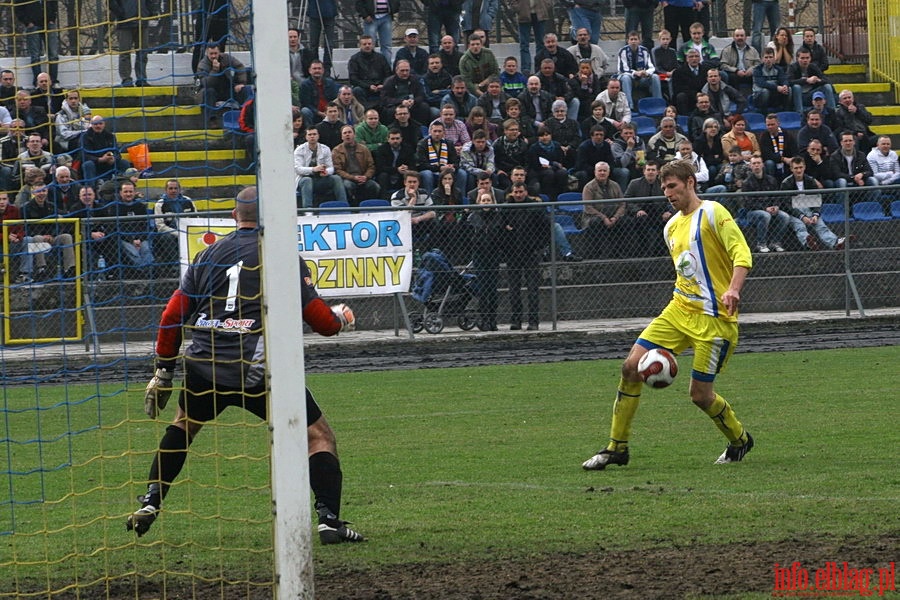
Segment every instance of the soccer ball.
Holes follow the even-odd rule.
[[[667,350],[659,348],[655,348],[648,351],[640,360],[638,364],[638,372],[644,382],[655,388],[663,388],[672,384],[678,371],[678,366],[674,355]]]

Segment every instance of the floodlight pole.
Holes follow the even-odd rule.
[[[259,151],[257,162],[263,268],[262,272],[265,339],[269,392],[269,423],[272,438],[271,469],[276,569],[276,597],[283,599],[314,599],[311,539],[311,520],[305,401],[305,382],[296,203],[293,166],[292,118],[287,36],[287,3],[262,0],[252,4],[252,64],[256,74],[257,87],[255,128]]]

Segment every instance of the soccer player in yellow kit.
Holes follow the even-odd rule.
[[[608,464],[627,465],[629,461],[628,443],[632,421],[639,404],[643,383],[636,368],[640,360],[651,348],[664,348],[677,355],[691,346],[694,350],[690,387],[691,400],[709,416],[730,443],[715,464],[740,462],[753,446],[753,439],[737,418],[730,404],[714,391],[714,378],[725,366],[738,341],[738,313],[741,291],[752,264],[751,252],[742,233],[726,208],[714,201],[702,200],[696,194],[694,168],[689,162],[672,161],[661,168],[660,177],[664,194],[676,212],[664,227],[664,239],[674,262],[676,278],[672,301],[641,333],[624,362],[613,412],[609,445],[582,464],[585,470],[604,470]]]

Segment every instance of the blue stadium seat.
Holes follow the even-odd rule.
[[[679,127],[687,134],[689,133],[690,121],[690,117],[683,115],[677,115],[676,120],[677,126]]]
[[[390,201],[383,199],[367,199],[360,202],[359,205],[361,207],[387,207],[391,206]]]
[[[241,132],[239,122],[240,110],[229,110],[223,114],[222,121],[223,129],[232,132]]]
[[[663,98],[647,97],[638,99],[637,112],[641,115],[658,119],[662,117],[668,104]]]
[[[545,203],[550,202],[549,196],[546,194],[538,194],[538,195],[541,200],[541,201]]]
[[[561,225],[566,235],[576,235],[581,234],[583,230],[579,229],[576,224],[574,217],[570,214],[557,214],[555,217],[556,222]]]
[[[558,196],[557,201],[560,202],[581,202],[583,197],[581,192],[564,192]],[[557,211],[565,213],[580,214],[583,210],[583,206],[580,204],[572,204],[568,205],[556,206]]]
[[[891,202],[890,206],[890,210],[891,214],[894,219],[900,219],[900,200]]]
[[[793,111],[786,111],[777,113],[781,127],[785,130],[799,130],[803,125],[802,115],[800,113]]]
[[[655,120],[652,118],[644,116],[635,116],[632,120],[636,128],[636,132],[638,136],[645,139],[645,140],[654,135],[659,131]]]
[[[837,203],[823,203],[820,210],[820,215],[826,223],[840,223],[845,221],[844,209],[843,204]],[[849,220],[854,220],[852,215]]]
[[[747,130],[756,133],[761,132],[765,130],[765,119],[763,115],[755,112],[747,112],[742,114],[747,121]]]
[[[349,209],[347,210],[331,210],[325,211],[319,214],[348,214],[352,211],[349,210],[350,206],[348,202],[336,200],[322,202],[319,206],[319,208],[332,209]]]
[[[872,201],[865,201],[852,205],[852,212],[853,216],[856,220],[863,221],[886,221],[892,217],[885,215],[882,205],[878,202]]]

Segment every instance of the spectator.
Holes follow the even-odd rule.
[[[418,30],[414,28],[408,28],[405,33],[405,45],[398,50],[394,62],[394,70],[397,70],[400,61],[407,61],[413,74],[418,77],[422,77],[426,74],[428,61],[428,52],[418,46],[419,38]],[[437,39],[432,47],[432,52],[437,51]]]
[[[823,46],[816,41],[816,34],[814,29],[810,28],[803,29],[803,41],[800,49],[807,49],[811,55],[811,64],[815,65],[818,69],[824,73],[829,69],[829,63],[827,53]]]
[[[540,187],[540,192],[548,197],[551,201],[555,201],[558,195],[568,189],[568,175],[564,162],[566,158],[561,146],[558,142],[552,140],[551,131],[543,125],[538,128],[537,135],[538,141],[531,145],[528,152],[528,178],[538,183]]]
[[[119,186],[117,200],[106,207],[109,216],[117,218],[113,226],[114,230],[108,233],[117,241],[119,255],[115,262],[122,266],[132,266],[139,269],[153,266],[155,261],[150,236],[150,221],[146,219],[147,211],[146,205],[142,202],[137,201],[135,186],[131,181],[123,181]],[[144,217],[135,219],[131,217]]]
[[[622,224],[626,213],[626,205],[625,201],[597,203],[603,201],[622,199],[623,195],[618,184],[610,179],[610,165],[604,162],[598,162],[594,169],[594,178],[583,188],[582,198],[585,203],[580,224],[583,229],[587,229],[588,247],[588,256],[596,258],[604,255],[617,258],[626,256],[627,252],[623,245],[625,241],[623,235],[625,228]]]
[[[880,185],[894,185],[900,182],[900,163],[898,163],[898,157],[896,152],[891,149],[891,137],[883,135],[878,138],[876,146],[868,153],[867,158],[874,177]]]
[[[415,147],[411,147],[403,143],[402,132],[393,126],[388,133],[388,141],[377,148],[374,156],[376,179],[381,191],[381,197],[388,199],[392,192],[404,186],[405,173],[415,171],[416,164]]]
[[[628,32],[628,43],[618,52],[618,78],[621,83],[621,89],[627,101],[630,110],[634,110],[635,105],[633,91],[634,87],[646,89],[654,98],[662,98],[661,84],[658,75],[656,75],[650,53],[646,48],[640,46],[639,37],[636,32]]]
[[[335,102],[329,102],[325,110],[325,118],[314,127],[319,131],[319,142],[325,145],[332,150],[341,143],[341,130],[346,124],[340,120],[340,110]]]
[[[821,70],[811,64],[811,55],[809,51],[801,48],[797,53],[797,60],[788,67],[787,72],[789,83],[792,87],[792,96],[795,112],[804,112],[804,106],[810,107],[813,93],[822,92],[825,96],[827,106],[831,109],[835,110],[835,101],[833,89]]]
[[[466,173],[466,182],[463,189],[464,193],[474,189],[477,181],[483,176],[492,179],[496,171],[494,150],[488,142],[486,131],[480,130],[474,132],[471,142],[464,145],[460,153],[460,172]]]
[[[798,154],[797,142],[792,132],[782,129],[777,114],[771,113],[765,117],[766,130],[760,134],[759,143],[767,174],[771,175],[781,181],[790,171],[791,160]]]
[[[725,117],[742,113],[746,110],[747,106],[746,100],[734,87],[722,82],[719,69],[710,69],[707,73],[707,83],[702,87],[701,91],[709,95],[710,100],[711,110],[721,114]]]
[[[395,74],[386,81],[384,87],[381,91],[382,99],[382,109],[386,114],[386,119],[393,114],[396,107],[402,105],[409,109],[413,119],[423,123],[429,121],[431,113],[425,97],[425,91],[418,77],[411,77],[411,70],[410,63],[405,60],[396,60],[395,65]]]
[[[685,136],[677,132],[675,119],[671,117],[663,117],[660,123],[660,131],[653,135],[647,143],[647,158],[655,161],[660,164],[664,164],[677,158],[678,154],[678,144],[688,139]]]
[[[337,47],[336,41],[335,20],[337,13],[337,2],[333,0],[311,0],[307,5],[307,14],[310,31],[310,48],[318,59],[318,50],[322,41],[322,60],[325,74],[332,77],[332,50]]]
[[[423,192],[420,188],[420,179],[419,174],[413,171],[408,171],[404,178],[404,188],[394,193],[391,198],[391,204],[395,207],[418,207],[418,210],[410,211],[414,245],[421,247],[426,244],[437,226],[436,213],[432,208],[433,202],[430,195]]]
[[[720,166],[718,174],[712,181],[713,185],[707,189],[707,194],[726,194],[717,199],[734,215],[740,206],[738,201],[732,201],[734,193],[740,191],[746,178],[749,174],[749,165],[744,159],[739,147],[731,146],[727,151],[727,161]]]
[[[341,130],[342,143],[335,147],[332,153],[335,174],[341,178],[345,191],[346,198],[355,200],[353,206],[358,206],[362,200],[378,197],[380,189],[374,178],[375,172],[375,163],[371,152],[367,146],[361,143],[357,143],[354,128],[349,125],[344,125]],[[386,134],[384,143],[388,142]]]
[[[662,233],[664,225],[672,215],[672,208],[663,195],[658,175],[660,167],[652,160],[644,164],[643,175],[628,184],[624,197],[642,199],[640,202],[627,202],[624,223],[626,232],[624,241],[628,246],[625,250],[628,256],[656,256],[664,254],[666,250]]]
[[[81,140],[82,160],[82,179],[89,185],[96,188],[98,178],[108,179],[114,176],[116,172],[123,171],[129,167],[129,163],[121,158],[121,154],[114,134],[105,129],[105,119],[99,115],[94,115],[91,119],[91,127],[83,133]]]
[[[478,194],[476,202],[482,208],[470,211],[466,221],[472,232],[472,260],[474,272],[477,278],[479,329],[483,331],[497,331],[498,282],[503,243],[506,232],[504,215],[493,205],[499,203],[489,192]]]
[[[573,4],[568,10],[569,19],[571,26],[571,36],[573,41],[575,41],[575,35],[578,30],[584,28],[589,31],[589,42],[592,44],[597,44],[601,33],[602,23],[602,15],[601,10],[604,5],[600,0],[574,0]]]
[[[853,92],[848,89],[843,89],[839,95],[839,103],[835,109],[835,124],[839,131],[851,131],[855,136],[857,148],[860,152],[867,153],[876,143],[877,137],[870,128],[873,118],[865,106],[855,100]]]
[[[579,64],[579,72],[577,76],[568,80],[569,90],[565,97],[572,99],[573,107],[576,101],[578,105],[577,114],[574,113],[574,108],[569,111],[580,122],[591,119],[592,107],[596,97],[606,89],[607,77],[600,78],[593,72],[587,59],[583,59]]]
[[[17,164],[17,158],[22,152],[26,150],[24,124],[21,120],[11,120],[7,135],[0,139],[0,191],[15,189],[13,185],[13,174]]]
[[[390,34],[388,34],[388,44],[385,51],[383,39],[381,53],[374,52],[374,44],[372,35],[367,34],[359,37],[359,51],[350,58],[348,64],[349,81],[355,95],[368,109],[376,106],[381,96],[381,91],[385,82],[393,73],[389,62],[391,54],[390,43]],[[396,4],[390,0],[358,0],[357,7],[363,6]],[[384,22],[391,24],[390,13]]]
[[[32,190],[31,199],[21,207],[21,218],[25,220],[23,241],[27,243],[27,252],[33,256],[23,259],[20,271],[26,276],[21,282],[27,282],[31,275],[27,268],[32,260],[37,266],[37,270],[33,272],[34,279],[39,281],[51,277],[47,271],[45,254],[56,248],[55,254],[61,254],[62,259],[57,261],[63,277],[69,279],[75,277],[75,261],[73,239],[71,234],[63,232],[61,226],[55,219],[61,215],[56,205],[48,201],[48,190],[46,186],[38,186]]]
[[[824,157],[836,151],[838,147],[837,141],[832,131],[828,126],[823,124],[821,113],[814,109],[808,112],[806,118],[806,125],[799,130],[798,135],[798,147],[804,150],[812,139],[817,139],[822,142],[825,152]],[[807,162],[807,173],[811,170]]]
[[[441,35],[441,28],[444,27],[444,32],[455,40],[460,40],[460,17],[463,0],[424,0],[426,24],[428,32],[429,51],[433,53],[439,50]]]
[[[636,31],[640,28],[642,36],[642,45],[649,51],[653,51],[654,12],[658,4],[657,0],[624,0],[623,4],[625,9],[625,21],[624,26],[626,32]],[[671,41],[671,33],[669,37]]]
[[[306,141],[306,132],[307,128],[303,118],[302,113],[298,107],[294,106],[292,109],[292,134],[293,148],[295,149]]]
[[[706,84],[708,68],[701,64],[701,56],[698,50],[692,48],[686,52],[684,64],[679,65],[672,73],[671,80],[671,85],[674,102],[679,113],[685,115],[690,115],[697,107],[698,90]],[[707,109],[709,109],[709,98],[706,94]]]
[[[749,95],[753,85],[754,69],[761,64],[760,53],[752,46],[747,43],[745,29],[737,28],[733,31],[732,42],[722,50],[720,61],[720,70],[727,74],[727,82],[745,95]]]
[[[788,29],[781,27],[776,30],[767,46],[773,48],[775,52],[775,64],[785,69],[794,62],[794,46],[792,34]]]
[[[500,80],[497,75],[488,79],[487,90],[478,100],[477,105],[482,108],[488,121],[493,124],[498,125],[502,123],[507,118],[506,103],[509,98],[503,90]]]
[[[607,79],[606,72],[609,61],[608,57],[604,51],[595,43],[591,44],[589,40],[590,34],[586,28],[579,28],[576,33],[576,43],[567,49],[580,65],[582,60],[587,60],[592,71],[598,78]]]
[[[671,80],[672,73],[680,64],[678,61],[676,50],[671,46],[672,40],[672,35],[667,29],[662,29],[658,34],[659,45],[651,49],[651,56],[655,69],[656,74],[660,77],[661,84],[665,83],[664,87],[670,99],[673,99],[673,94]]]
[[[687,138],[678,144],[678,154],[677,159],[689,163],[694,167],[695,175],[695,182],[698,192],[703,192],[708,186],[710,176],[705,160],[693,151],[693,145]]]
[[[702,65],[708,69],[718,69],[721,61],[714,47],[708,41],[705,37],[705,28],[701,23],[695,22],[689,27],[690,39],[680,46],[678,50],[677,55],[679,62],[684,62],[686,57],[686,52],[691,49],[695,49],[700,53]]]
[[[763,52],[762,31],[764,19],[768,21],[770,36],[775,39],[776,33],[779,29],[780,24],[781,8],[778,0],[761,0],[752,3],[752,23],[751,27],[752,33],[752,44],[757,51],[761,54]]]
[[[60,212],[69,212],[73,206],[79,205],[79,194],[81,187],[78,183],[74,182],[70,169],[65,166],[57,166],[53,175],[54,180],[48,187],[48,201],[57,207]]]
[[[813,138],[809,142],[805,150],[801,152],[801,156],[804,160],[806,168],[806,174],[823,184],[825,188],[835,188],[835,177],[833,173],[828,159],[823,156],[824,145],[818,138]]]
[[[96,192],[99,201],[103,203],[115,202],[120,185],[124,182],[129,181],[135,185],[137,191],[137,185],[140,178],[140,171],[132,167],[125,169],[123,173],[119,174],[98,186]],[[143,194],[139,191],[135,193],[137,199],[143,198]]]
[[[526,89],[520,95],[518,99],[522,107],[523,116],[533,120],[536,126],[540,126],[543,122],[552,117],[551,108],[554,97],[548,92],[541,88],[541,81],[539,77],[533,75],[528,78]]]
[[[500,204],[506,201],[506,193],[503,189],[494,186],[494,183],[490,175],[484,174],[480,174],[476,179],[476,184],[474,188],[468,192],[464,198],[464,203],[470,205],[476,204],[479,196],[486,193],[490,198],[492,204]]]
[[[465,125],[471,139],[474,139],[473,134],[478,131],[483,131],[487,137],[488,144],[492,144],[498,137],[498,126],[488,121],[484,111],[480,106],[474,107],[465,121]]]
[[[355,135],[359,142],[367,147],[370,152],[375,151],[379,145],[387,141],[388,128],[380,122],[378,111],[374,109],[366,110],[365,122],[356,126],[355,131]],[[342,129],[342,139],[345,137]]]
[[[118,251],[111,246],[107,237],[108,222],[103,219],[108,216],[106,210],[97,203],[97,198],[94,189],[88,186],[80,188],[75,202],[66,209],[66,217],[79,219],[79,224],[83,232],[87,232],[87,237],[82,240],[82,248],[83,264],[88,265],[88,269],[98,268],[94,276],[98,279],[108,279],[113,277],[112,272],[100,270],[106,261],[106,256],[114,257],[118,255]],[[175,237],[176,255],[177,260],[177,237]],[[102,257],[103,263],[99,262]]]
[[[494,142],[493,147],[495,155],[495,164],[497,172],[497,185],[503,189],[510,185],[510,175],[514,167],[527,164],[528,144],[521,136],[519,123],[513,119],[507,119],[503,124],[504,134]]]
[[[491,50],[483,47],[483,40],[479,37],[473,35],[469,37],[468,49],[459,62],[460,75],[464,81],[470,93],[476,96],[481,96],[490,78],[499,74],[499,68],[496,58]],[[482,0],[487,3],[490,0]]]
[[[440,48],[437,54],[442,61],[443,69],[452,77],[460,74],[459,64],[463,54],[459,52],[456,40],[451,35],[445,35],[440,40]]]
[[[309,76],[309,67],[312,61],[317,58],[316,53],[308,48],[302,48],[300,40],[300,30],[296,28],[288,28],[289,54],[289,64],[292,81],[298,86],[305,78]]]
[[[876,186],[880,183],[874,176],[873,171],[865,155],[856,149],[856,137],[851,131],[843,131],[840,135],[840,150],[830,155],[829,160],[831,170],[835,178],[835,187],[842,188],[851,187]],[[866,199],[860,195],[852,199],[854,202]]]
[[[506,106],[508,119],[512,119],[518,123],[521,137],[527,142],[530,143],[536,139],[535,121],[523,114],[522,108],[522,104],[518,98],[510,98],[507,102]]]
[[[615,160],[614,164],[629,171],[629,180],[641,176],[646,159],[647,149],[645,142],[638,137],[633,123],[624,123],[619,134],[612,141],[612,149]],[[619,179],[624,180],[624,176]]]
[[[33,76],[35,83],[41,70],[41,59],[44,52],[45,39],[50,76],[53,82],[58,82],[59,48],[58,1],[34,2],[23,2],[19,0],[13,4],[15,19],[24,25],[26,49],[29,55]]]
[[[553,4],[548,0],[536,0],[527,2],[517,2],[515,6],[519,31],[520,59],[524,70],[528,71],[533,63],[530,48],[533,34],[537,52],[542,46],[547,22],[553,18]],[[512,96],[518,94],[522,89],[507,88],[504,81],[504,90]],[[505,68],[509,58],[504,61]]]
[[[503,91],[510,97],[517,97],[525,90],[527,79],[524,74],[518,71],[518,63],[514,57],[507,57],[504,61],[504,69],[499,75]]]
[[[690,29],[691,25],[697,21],[696,4],[693,0],[670,0],[663,6],[664,28],[670,32],[675,39],[680,32],[683,43],[687,43],[691,38]]]
[[[224,53],[228,36],[230,3],[226,0],[200,0],[192,5],[199,10],[195,10],[194,25],[195,42],[193,45],[192,70],[195,74],[210,41],[219,47],[220,53]]]
[[[439,113],[439,108],[449,93],[454,78],[459,76],[451,76],[444,67],[441,58],[433,53],[428,60],[428,71],[423,79],[423,83],[425,87],[426,99],[431,110],[431,116],[436,117]],[[463,88],[466,92],[466,95],[470,95],[466,89],[465,81],[461,79]]]
[[[771,250],[778,252],[785,252],[782,243],[791,221],[790,215],[786,212],[776,196],[764,195],[745,195],[745,207],[747,211],[747,219],[749,227],[755,231],[755,251],[761,253],[767,253]],[[775,178],[765,173],[762,157],[756,153],[749,161],[750,173],[744,181],[742,187],[742,192],[772,192],[780,189],[780,184]]]
[[[606,130],[600,125],[594,125],[589,133],[590,137],[579,145],[575,153],[574,174],[578,181],[579,189],[583,189],[593,176],[595,164],[602,161],[610,165],[617,164],[612,151],[612,146],[606,138]],[[614,178],[621,186],[627,186],[630,176],[628,169],[616,168]]]
[[[564,165],[568,168],[574,165],[576,151],[581,142],[581,136],[578,123],[566,115],[567,107],[564,100],[557,100],[553,103],[551,111],[554,117],[545,121],[544,125],[550,132],[553,140],[560,144],[564,157]]]
[[[791,210],[791,225],[801,246],[815,251],[821,248],[817,239],[828,249],[842,250],[845,244],[845,238],[836,236],[821,218],[816,206],[808,205],[802,202],[793,206]],[[780,190],[801,192],[800,198],[812,196],[802,192],[816,192],[824,187],[821,183],[805,173],[805,160],[801,157],[794,157],[791,161],[790,167],[791,175],[785,177],[781,183]],[[815,237],[810,234],[810,228],[816,233]],[[821,194],[817,202],[821,206]]]
[[[477,30],[483,31],[487,34],[493,30],[493,24],[498,8],[498,0],[481,0],[479,13],[477,15],[474,11],[475,4],[474,0],[464,0],[462,14],[462,29],[463,35],[467,37]],[[483,42],[486,48],[489,44],[486,36]]]
[[[53,164],[53,158],[49,151],[42,150],[40,135],[33,133],[27,136],[26,141],[26,150],[19,154],[17,158],[16,166],[14,170],[12,180],[14,184],[23,180],[22,173],[28,169],[35,168],[39,170],[43,173],[43,182],[48,184],[51,179],[50,171]]]
[[[9,192],[0,190],[0,229],[8,240],[8,268],[18,275],[10,277],[14,283],[28,283],[32,281],[33,265],[33,256],[27,252],[28,243],[25,239],[24,227],[20,224],[10,225],[3,225],[3,221],[17,221],[21,219],[21,213],[19,208],[10,202]]]
[[[537,51],[534,60],[534,66],[535,72],[539,72],[541,64],[545,59],[549,59],[554,62],[555,72],[567,78],[576,76],[578,69],[578,64],[576,59],[571,53],[564,49],[559,47],[556,33],[547,33],[544,37],[544,47]],[[590,43],[596,44],[596,39]]]
[[[64,96],[61,88],[52,84],[50,75],[42,72],[37,75],[35,88],[30,92],[33,105],[43,108],[51,122],[55,120],[56,115],[59,111],[62,104]]]
[[[9,69],[2,69],[0,72],[0,105],[10,113],[14,113],[16,106],[16,95],[19,90],[15,83],[15,72]]]
[[[701,92],[695,93],[696,103],[696,107],[690,114],[687,135],[689,139],[695,139],[703,134],[704,125],[708,119],[713,118],[718,124],[720,130],[724,128],[724,119],[722,115],[713,111],[711,105],[708,94]]]
[[[756,66],[753,71],[753,91],[752,102],[757,109],[763,112],[779,112],[785,110],[790,105],[791,95],[791,87],[788,82],[787,74],[783,68],[775,64],[775,51],[771,48],[766,48],[763,52],[762,64]]]
[[[81,136],[90,127],[91,109],[81,101],[80,93],[76,88],[66,92],[65,99],[56,116],[55,122],[57,130],[54,139],[54,149],[58,152],[66,152],[73,153],[78,150]]]
[[[713,118],[709,118],[704,121],[701,134],[695,138],[693,143],[694,149],[698,156],[702,157],[706,163],[709,171],[710,181],[714,180],[718,173],[720,165],[727,160],[722,144],[721,127],[718,121]]]
[[[535,330],[539,328],[540,316],[539,311],[540,259],[549,242],[549,234],[550,228],[546,211],[540,204],[540,199],[529,197],[525,183],[513,183],[508,199],[511,204],[533,204],[534,208],[512,209],[505,212],[507,278],[510,309],[510,330],[521,330],[523,317],[528,321],[527,330]],[[527,310],[523,311],[521,290],[523,283],[527,291]]]
[[[451,166],[456,170],[459,166],[459,158],[454,145],[444,138],[445,128],[442,121],[433,121],[429,128],[429,136],[420,141],[416,149],[417,167],[420,177],[417,177],[416,186],[417,190],[420,180],[426,194],[430,194],[434,187],[435,176],[446,166]],[[456,171],[457,187],[461,188],[465,183],[464,178]]]
[[[590,133],[595,125],[600,125],[604,130],[606,140],[611,141],[618,134],[618,130],[606,116],[606,112],[605,105],[600,100],[594,100],[589,104],[591,116],[581,121],[580,126],[583,138],[586,134],[590,139]]]
[[[450,93],[444,95],[441,106],[452,106],[457,116],[461,119],[465,119],[469,113],[477,104],[478,98],[468,91],[467,83],[462,76],[455,76],[452,80]]]
[[[392,56],[393,19],[399,9],[399,2],[395,0],[356,0],[355,6],[358,14],[363,21],[364,36],[372,40],[378,36],[380,52],[389,64]],[[390,67],[387,72],[390,73]]]
[[[622,91],[621,82],[616,79],[612,79],[608,82],[606,90],[598,95],[596,100],[602,102],[605,108],[606,118],[614,125],[617,130],[621,131],[623,124],[630,122],[632,117],[631,112],[632,110],[627,97]]]
[[[50,120],[45,110],[41,107],[32,104],[31,97],[28,91],[24,90],[19,90],[16,94],[15,99],[16,107],[15,118],[23,122],[26,133],[36,133],[40,135],[43,148],[49,148],[50,130]]]
[[[302,82],[300,86],[300,105],[304,118],[305,123],[309,126],[313,126],[324,118],[327,104],[337,98],[339,91],[339,86],[332,78],[326,77],[322,61],[315,60],[309,65],[310,77]]]
[[[366,109],[355,97],[350,86],[341,86],[335,101],[340,111],[340,118],[344,123],[355,126],[364,121]]]
[[[156,216],[155,227],[158,235],[154,236],[153,248],[155,257],[162,263],[167,263],[177,268],[179,260],[178,240],[179,226],[178,222],[181,215],[193,215],[196,211],[192,199],[184,195],[179,181],[175,179],[168,179],[165,185],[165,191],[154,204],[153,211]]]
[[[23,173],[21,187],[16,197],[15,203],[18,207],[22,208],[32,197],[34,190],[45,186],[45,173],[39,169],[28,168]]]
[[[455,185],[455,173],[453,169],[444,167],[439,174],[437,184],[430,195],[433,206],[442,208],[435,208],[436,216],[434,228],[428,239],[428,248],[439,248],[452,264],[464,263],[469,258],[465,255],[471,242],[467,236],[469,232],[463,223],[463,215],[462,206],[465,200],[460,191]]]
[[[254,94],[252,88],[248,83],[248,71],[242,62],[229,53],[222,53],[217,44],[213,43],[207,46],[204,58],[200,60],[197,69],[197,74],[200,79],[205,117],[210,128],[216,128],[221,126],[216,113],[219,107],[232,108],[238,108]]]
[[[323,144],[319,144],[319,133],[315,128],[311,128],[306,131],[306,142],[296,147],[294,151],[294,169],[297,187],[300,194],[301,207],[307,209],[317,206],[326,198],[322,196],[330,192],[336,201],[347,201],[345,190],[340,178],[335,174],[331,150]]]
[[[752,155],[760,152],[760,148],[758,140],[756,136],[753,132],[747,131],[747,125],[746,120],[742,115],[738,114],[733,116],[729,119],[732,125],[731,130],[723,135],[722,142],[724,148],[730,148],[735,145],[740,149],[746,160]]]
[[[471,141],[465,123],[457,118],[455,109],[451,105],[446,105],[441,108],[441,114],[439,120],[443,125],[444,129],[444,139],[455,146],[457,153],[461,150],[462,146]]]
[[[580,102],[575,97],[569,86],[569,79],[555,72],[555,65],[551,59],[547,58],[541,61],[540,70],[537,76],[541,83],[541,88],[545,91],[549,93],[554,100],[568,103],[567,112],[570,118],[577,119],[580,106]]]
[[[828,126],[833,132],[840,131],[837,127],[835,110],[829,109],[826,104],[825,94],[822,92],[814,92],[812,96],[812,106],[822,114],[822,123]]]
[[[423,125],[417,121],[410,119],[410,112],[408,108],[404,106],[397,106],[394,115],[394,121],[390,127],[395,128],[402,134],[402,143],[414,152],[419,142],[422,138],[422,131]]]
[[[109,3],[110,14],[116,22],[116,28],[118,44],[118,69],[121,80],[121,85],[126,87],[134,85],[141,86],[149,85],[146,69],[150,45],[149,38],[149,20],[159,18],[150,0],[114,0]],[[132,70],[131,53],[132,49],[136,50],[134,64],[134,71],[135,79],[132,79]]]

